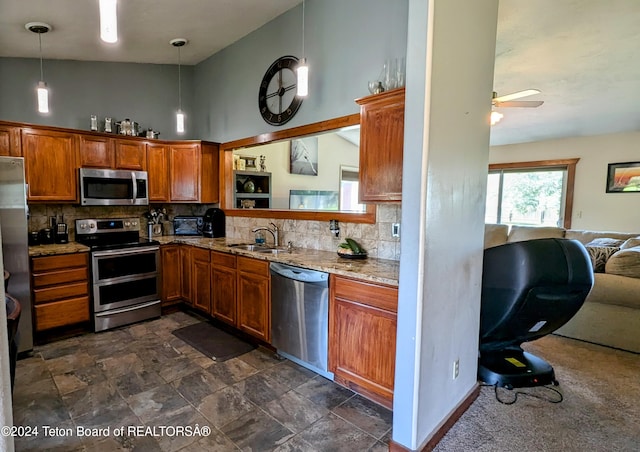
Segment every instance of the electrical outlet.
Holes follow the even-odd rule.
[[[392,223],[392,237],[400,237],[400,223]]]
[[[459,359],[456,359],[453,364],[453,371],[452,375],[453,379],[456,379],[459,375]]]

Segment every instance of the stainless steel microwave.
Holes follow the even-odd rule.
[[[79,180],[81,205],[86,206],[125,205],[148,205],[148,176],[146,171],[111,170],[107,169],[79,168]]]

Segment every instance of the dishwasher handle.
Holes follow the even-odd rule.
[[[322,282],[328,282],[328,273],[281,264],[272,262],[270,265],[271,272],[286,278],[298,281],[313,283]]]

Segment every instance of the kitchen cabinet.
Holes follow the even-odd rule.
[[[147,167],[146,154],[146,143],[142,140],[124,139],[115,139],[115,168],[118,169],[140,171],[146,171]]]
[[[270,317],[271,311],[269,265],[267,261],[238,256],[237,261],[237,295],[238,325],[239,329],[265,342],[270,342]]]
[[[361,125],[360,136],[359,187],[359,202],[378,202],[401,201],[404,129],[405,88],[401,88],[355,100],[360,106]]]
[[[195,247],[191,249],[191,258],[192,264],[191,269],[192,275],[192,289],[191,296],[193,307],[210,314],[211,312],[211,280],[210,257],[210,250]]]
[[[191,250],[195,247],[183,245],[178,248],[180,248],[180,260],[181,282],[181,297],[187,304],[192,305],[192,295],[191,288],[192,284],[191,277]]]
[[[219,158],[218,153],[219,147],[216,143],[200,142],[169,144],[169,190],[171,202],[188,202],[215,203],[219,201]]]
[[[211,312],[212,316],[220,320],[233,326],[237,326],[236,283],[237,274],[236,267],[236,256],[229,254],[211,251],[211,271],[212,303]]]
[[[21,134],[22,148],[25,160],[25,167],[26,181],[28,185],[28,201],[33,202],[41,201],[52,202],[78,202],[77,189],[77,163],[78,145],[77,134],[44,129],[28,128],[23,128]]]
[[[0,156],[22,157],[21,142],[21,136],[20,127],[16,127],[7,125],[0,125]]]
[[[342,277],[331,274],[330,279],[329,356],[329,370],[333,372],[337,382],[358,392],[390,408],[392,407],[394,382],[398,291],[395,287]]]
[[[169,183],[169,146],[165,144],[147,143],[147,160],[148,182],[148,196],[150,202],[170,202]]]
[[[31,259],[34,332],[40,332],[56,328],[79,324],[90,321],[88,253],[69,254],[41,257],[35,257]]]
[[[80,163],[80,167],[87,168],[114,168],[114,139],[96,135],[79,135]]]
[[[160,249],[161,253],[162,277],[162,290],[161,297],[163,307],[175,304],[179,302],[181,298],[181,283],[180,260],[180,247],[177,245],[163,245]]]

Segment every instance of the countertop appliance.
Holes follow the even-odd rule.
[[[148,205],[148,175],[146,171],[111,170],[107,169],[79,168],[80,201],[82,206],[125,205]]]
[[[213,238],[222,237],[226,237],[225,224],[225,215],[223,210],[218,208],[209,208],[205,213],[203,220],[203,236]]]
[[[186,236],[201,236],[203,229],[203,217],[193,216],[176,216],[173,221],[174,233],[175,235]]]
[[[0,157],[0,222],[2,241],[2,250],[4,269],[11,274],[8,291],[20,304],[23,314],[20,318],[18,329],[18,353],[29,351],[33,349],[33,336],[31,311],[30,275],[28,249],[28,230],[26,192],[24,165],[24,159],[15,157]]]
[[[272,320],[271,335],[273,344],[279,354],[329,379],[334,380],[333,373],[328,371],[328,317],[329,313],[328,286],[328,274],[326,273],[272,262],[270,265],[272,306],[271,316]]]
[[[96,332],[156,317],[161,316],[160,283],[160,262],[159,241],[140,239],[140,226],[138,218],[117,218],[115,219],[88,219],[76,220],[76,241],[91,247],[91,275],[93,298],[94,328]]]

